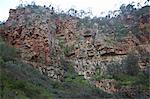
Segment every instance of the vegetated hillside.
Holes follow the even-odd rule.
[[[7,44],[2,41],[1,40],[0,47],[1,79],[2,98],[13,97],[25,98],[33,99],[38,97],[39,99],[52,98],[64,99],[62,98],[81,99],[118,98],[149,98],[150,92],[149,82],[150,50],[150,6],[145,6],[139,9],[134,8],[134,5],[131,4],[127,5],[121,5],[119,15],[115,14],[115,12],[105,17],[95,17],[91,19],[90,17],[81,18],[77,17],[82,13],[76,11],[75,9],[71,9],[68,13],[61,13],[55,12],[53,8],[37,6],[35,5],[28,5],[24,7],[19,7],[16,9],[11,9],[9,17],[6,22],[1,24],[0,31],[1,36]],[[7,47],[10,46],[16,47],[17,51],[12,48]]]
[[[0,91],[1,99],[17,99],[15,98],[24,99],[64,99],[69,98],[74,99],[78,98],[79,99],[85,99],[89,98],[89,99],[93,98],[95,99],[99,97],[103,98],[112,97],[111,95],[98,89],[93,86],[90,86],[88,82],[81,77],[76,74],[73,70],[73,69],[70,68],[70,71],[72,70],[72,72],[67,72],[66,71],[66,75],[68,75],[64,80],[63,82],[54,81],[46,76],[41,74],[40,73],[40,72],[36,70],[30,65],[22,62],[23,61],[18,58],[21,58],[17,55],[19,55],[18,50],[15,49],[6,45],[3,41],[0,41],[0,56],[1,54],[0,61],[1,66],[0,70],[1,74],[0,77],[1,81],[0,83],[1,89]]]

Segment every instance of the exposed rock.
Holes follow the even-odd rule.
[[[140,59],[138,63],[142,70],[144,70],[150,66],[150,62],[148,58],[144,59],[140,52],[144,51],[145,52],[150,53],[150,47],[149,43],[150,41],[150,37],[149,33],[145,34],[142,31],[141,35],[132,36],[130,35],[125,37],[120,40],[115,40],[115,32],[107,33],[103,33],[104,26],[100,26],[100,29],[90,28],[84,29],[80,29],[77,25],[78,19],[68,16],[63,18],[63,17],[53,15],[49,10],[41,7],[33,9],[26,7],[25,8],[13,9],[10,10],[8,19],[4,25],[6,29],[0,29],[1,35],[12,45],[17,48],[21,49],[22,53],[21,54],[23,60],[34,67],[38,69],[41,73],[49,76],[54,79],[59,79],[59,80],[63,78],[64,71],[60,64],[62,55],[65,59],[74,63],[74,69],[79,75],[83,75],[85,79],[91,80],[91,79],[97,68],[99,68],[103,71],[102,74],[105,74],[107,71],[107,66],[113,62],[121,64],[123,59],[125,59],[128,54],[133,51],[137,52]],[[107,79],[99,82],[95,82],[96,86],[108,92],[115,92],[114,83],[116,82],[113,80]],[[143,23],[143,19],[141,18],[140,27],[144,32],[144,26],[148,26],[150,25],[147,21]],[[126,19],[131,21],[134,17],[132,15],[127,15]],[[144,48],[141,50],[137,50],[138,47]],[[130,28],[128,23],[125,28]]]
[[[95,82],[96,86],[97,87],[104,90],[105,91],[109,93],[113,93],[117,91],[117,88],[116,90],[115,86],[117,82],[115,80],[111,79],[103,79],[105,80],[97,81]]]

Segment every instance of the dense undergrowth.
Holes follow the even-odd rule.
[[[149,73],[149,69],[148,69],[145,71],[141,71],[138,65],[138,58],[140,57],[136,56],[133,52],[131,53],[123,60],[122,64],[117,64],[119,63],[111,62],[113,63],[107,66],[107,71],[106,71],[107,73],[102,75],[101,70],[99,69],[97,69],[96,73],[93,77],[93,79],[99,81],[103,79],[114,79],[118,82],[117,83],[116,87],[121,88],[119,87],[126,86],[135,87],[139,87],[139,89],[149,90],[148,89],[150,88],[149,81],[150,83]]]
[[[90,85],[84,78],[79,76],[70,69],[71,71],[68,70],[66,74],[65,73],[65,78],[63,82],[54,81],[44,75],[41,75],[40,72],[31,67],[31,66],[20,61],[16,49],[13,48],[8,46],[1,40],[0,45],[0,67],[1,65],[0,71],[1,75],[0,73],[0,89],[1,87],[0,93],[1,99],[17,99],[15,98],[24,99],[56,99],[54,98],[63,99],[69,98],[74,99],[89,99],[93,98],[95,99],[112,97],[111,95],[104,92]],[[7,52],[8,50],[8,53],[4,53]]]

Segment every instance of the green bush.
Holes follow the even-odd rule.
[[[118,81],[117,87],[118,85],[118,87],[125,86],[140,87],[142,89],[149,89],[150,87],[149,82],[150,84],[149,77],[146,76],[142,73],[144,72],[139,72],[138,75],[134,76],[129,75],[125,74],[119,75],[113,78]]]
[[[31,66],[27,64],[23,63],[19,61],[7,61],[9,62],[5,62],[3,66],[1,68],[5,73],[6,71],[5,75],[7,75],[14,79],[18,79],[29,82],[36,85],[39,85],[47,89],[47,88],[51,88],[51,83],[49,86],[48,82],[52,82],[53,83],[52,81],[45,76],[40,74],[40,72],[36,70]]]
[[[150,77],[144,74],[144,72],[139,72],[137,76],[138,79],[137,80],[135,83],[135,85],[139,86],[143,89],[149,89],[150,87],[150,83],[149,85],[150,81]]]
[[[138,60],[138,56],[137,56],[132,53],[130,54],[129,54],[125,60],[123,62],[123,69],[125,70],[126,74],[131,75],[137,75],[139,71]]]
[[[10,77],[5,75],[1,75],[1,80],[2,80],[1,84],[2,88],[1,92],[2,90],[1,95],[2,99],[5,99],[5,97],[13,99],[19,98],[23,99],[21,98],[30,99],[51,99],[51,93],[50,95],[46,89],[45,89],[30,83],[26,82],[27,81],[17,80],[11,79]],[[11,93],[12,95],[10,95]],[[11,96],[13,95],[13,97]]]
[[[2,57],[0,57],[0,65],[4,64],[4,59],[3,61]]]
[[[81,76],[68,74],[70,75],[66,76],[65,80],[63,81],[67,82],[71,82],[76,84],[85,85],[90,85],[88,84],[90,83]]]
[[[21,62],[17,61],[7,61],[9,62],[5,62],[1,67],[1,74],[0,76],[1,80],[0,85],[3,87],[1,91],[2,91],[2,95],[1,93],[2,99],[6,97],[13,99],[17,98],[22,99],[51,99],[52,96],[51,91],[52,86],[53,82],[45,76],[40,74],[39,72],[34,69],[30,66]],[[16,94],[17,91],[17,96]],[[13,98],[12,96],[13,94]]]
[[[71,82],[77,84],[85,85],[88,84],[88,81],[84,79],[84,77],[83,76],[79,76],[75,71],[73,67],[73,63],[69,62],[64,59],[61,59],[61,65],[62,65],[64,70],[65,70],[64,78],[64,82]]]
[[[11,96],[12,97],[11,99],[15,99],[15,97],[16,97],[23,99],[46,99],[56,98],[63,99],[61,98],[82,99],[86,99],[89,97],[110,97],[110,95],[102,91],[101,90],[91,86],[83,77],[77,75],[74,71],[71,64],[66,62],[64,63],[68,63],[63,65],[65,66],[70,66],[66,68],[67,71],[65,80],[61,82],[57,81],[54,81],[50,79],[44,75],[42,75],[36,70],[29,65],[23,63],[18,61],[7,61],[9,62],[5,62],[1,69],[2,69],[1,82],[2,80],[3,84],[1,83],[0,85],[3,85],[4,87],[2,91],[3,95],[3,97],[7,96]],[[16,90],[18,94],[17,96],[15,94]],[[13,96],[11,95],[15,95],[16,96]]]
[[[13,60],[17,57],[17,50],[14,48],[10,47],[3,42],[0,42],[0,56],[4,61],[8,61]]]
[[[118,75],[120,75],[124,73],[124,70],[122,65],[115,62],[113,62],[107,66],[107,74],[105,74],[113,77],[114,77]]]
[[[94,80],[99,81],[103,78],[104,78],[102,74],[101,75],[101,70],[99,69],[98,68],[95,72],[95,73],[92,78]]]
[[[136,83],[137,78],[136,77],[124,74],[120,75],[119,75],[114,78],[118,81],[118,86],[130,86],[134,85],[135,81]]]
[[[113,63],[108,65],[107,68],[107,75],[110,75],[114,77],[120,75],[124,74],[127,75],[136,76],[139,72],[138,60],[138,56],[134,55],[136,54],[130,53],[123,61],[122,59],[122,64],[114,63],[113,61]]]

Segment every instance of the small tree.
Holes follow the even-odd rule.
[[[68,14],[71,16],[77,16],[77,10],[76,10],[73,8],[72,8],[68,10]]]
[[[123,62],[123,69],[125,69],[125,72],[130,75],[134,76],[134,75],[138,74],[139,70],[138,62],[138,58],[135,54],[131,53],[132,54],[129,54],[125,60]]]

